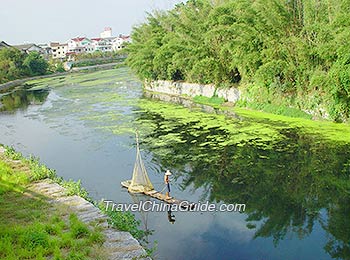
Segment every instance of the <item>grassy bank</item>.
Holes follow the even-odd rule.
[[[0,251],[0,259],[44,259],[48,258],[57,259],[106,259],[106,256],[100,247],[104,241],[104,237],[99,228],[87,225],[80,221],[75,214],[64,207],[54,207],[49,203],[49,199],[44,196],[32,192],[30,188],[31,183],[43,177],[52,177],[54,172],[39,164],[36,160],[32,159],[25,161],[12,151],[7,151],[4,155],[0,155]],[[82,190],[79,185],[69,191],[75,193],[80,193]],[[67,182],[72,187],[72,182]]]
[[[110,58],[106,59],[95,59],[79,60],[73,63],[73,67],[82,67],[98,65],[113,63],[118,62],[124,62],[125,60],[125,58]]]
[[[78,219],[76,214],[66,206],[59,206],[51,204],[49,198],[35,192],[31,189],[31,185],[40,180],[49,178],[66,188],[66,196],[77,195],[91,201],[86,190],[82,188],[80,182],[66,181],[58,177],[54,171],[41,164],[38,159],[33,157],[26,158],[11,148],[7,147],[4,153],[0,153],[0,259],[107,259],[107,254],[102,245],[105,240],[102,228],[94,223],[85,224]],[[113,217],[115,223],[124,223],[121,230],[140,234],[134,215],[122,212]],[[117,229],[119,225],[114,225]]]

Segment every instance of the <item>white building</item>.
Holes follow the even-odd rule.
[[[107,52],[112,51],[112,44],[109,40],[102,38],[92,38],[91,41],[92,41],[92,45],[95,51]]]
[[[57,42],[51,42],[49,45],[49,46],[51,49],[52,58],[55,59],[65,59],[68,51],[68,44],[61,44]]]
[[[42,55],[45,59],[49,59],[49,58],[52,54],[51,50],[52,52],[52,50],[50,46],[48,44],[44,43],[45,44],[38,44],[39,47],[42,48],[42,53],[43,51]]]
[[[112,37],[112,28],[110,27],[105,27],[103,32],[100,33],[100,38],[107,38]]]
[[[68,52],[72,53],[73,52],[77,54],[84,53],[90,53],[94,51],[94,48],[91,40],[85,37],[78,37],[71,39],[67,42],[68,46]]]
[[[112,42],[112,50],[115,51],[122,50],[120,49],[124,48],[124,45],[125,43],[129,43],[131,40],[130,36],[126,36],[120,35],[120,36],[115,38]]]

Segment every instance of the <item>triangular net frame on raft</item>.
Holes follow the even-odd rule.
[[[139,147],[138,135],[136,132],[136,141],[137,145],[136,154],[136,159],[133,171],[132,179],[128,188],[128,191],[134,193],[141,193],[154,190],[153,184],[151,182],[149,178],[142,159]]]

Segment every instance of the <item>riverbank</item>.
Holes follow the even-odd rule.
[[[200,84],[183,82],[160,80],[155,81],[145,81],[144,85],[144,89],[151,92],[165,94],[178,97],[189,98],[197,103],[204,104],[216,107],[220,106],[225,109],[228,107],[233,107],[259,111],[279,115],[291,117],[318,120],[329,120],[329,116],[323,109],[309,110],[303,110],[281,104],[280,105],[276,105],[266,102],[256,102],[254,97],[249,96],[248,94],[235,87],[227,88],[218,88],[214,85],[208,84]]]
[[[284,125],[286,127],[290,127],[300,129],[313,135],[316,134],[327,140],[348,143],[350,142],[350,125],[344,123],[342,124],[324,120],[312,120],[304,118],[300,118],[274,114],[240,107],[236,107],[229,103],[218,103],[216,99],[212,99],[204,97],[200,99],[197,97],[193,98],[186,95],[178,96],[180,95],[173,95],[156,92],[151,91],[145,88],[144,96],[148,98],[163,101],[170,104],[178,104],[191,110],[199,110],[206,113],[211,113],[219,115],[224,115],[230,118],[241,121],[249,121],[253,119],[264,124],[267,123],[271,128],[270,124]],[[172,110],[170,114],[175,113]],[[267,126],[263,126],[264,129]]]
[[[237,88],[231,87],[233,88],[218,89],[213,85],[198,84],[192,83],[171,81],[161,80],[156,81],[146,81],[144,85],[146,90],[161,93],[178,96],[182,96],[180,95],[191,97],[193,98],[197,96],[203,96],[209,98],[216,96],[228,102],[236,103],[240,99],[241,93]]]
[[[8,82],[1,84],[0,85],[0,91],[3,91],[13,87],[15,87],[25,83],[27,81],[32,80],[36,80],[48,78],[57,76],[61,76],[67,75],[72,72],[59,72],[61,73],[56,73],[45,75],[38,76],[19,79]]]
[[[44,79],[59,76],[64,76],[73,73],[79,72],[83,72],[87,71],[87,72],[99,70],[106,70],[111,69],[118,65],[118,64],[122,64],[122,62],[115,62],[117,63],[112,63],[104,64],[89,66],[72,68],[70,71],[50,74],[32,77],[31,77],[20,79],[15,80],[1,84],[0,85],[0,91],[3,91],[8,89],[14,87],[21,85],[28,81]]]
[[[0,258],[55,257],[55,259],[130,259],[146,257],[146,252],[135,238],[128,232],[119,231],[110,227],[108,217],[90,202],[76,194],[81,194],[86,197],[87,195],[81,187],[71,183],[63,187],[51,179],[56,174],[32,158],[23,160],[19,154],[0,146],[0,192],[2,196],[0,200],[0,235],[1,239],[0,246]]]

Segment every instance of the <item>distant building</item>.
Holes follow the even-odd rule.
[[[123,48],[126,42],[130,42],[130,36],[126,36],[120,35],[117,37],[112,37],[112,30],[110,27],[106,27],[102,33],[101,33],[99,38],[92,38],[90,39],[86,37],[76,37],[68,40],[66,44],[62,44],[55,42],[50,43],[51,52],[52,58],[57,59],[75,60],[77,55],[85,53],[92,53],[96,51],[102,52],[106,52],[117,51]],[[41,47],[45,50],[44,46]]]
[[[38,46],[42,48],[43,52],[42,56],[46,59],[50,59],[49,58],[52,54],[52,50],[50,46],[47,44],[38,44]]]
[[[112,43],[108,39],[100,38],[92,38],[92,44],[94,51],[108,52],[112,50]]]
[[[13,47],[12,46],[3,41],[0,41],[0,49],[7,48]]]
[[[29,43],[31,44],[14,45],[12,46],[14,47],[25,53],[29,54],[30,52],[34,52],[34,51],[38,52],[43,55],[45,54],[45,51],[39,46],[33,43]]]
[[[103,32],[100,33],[100,38],[107,38],[112,37],[112,28],[110,27],[105,27]]]
[[[131,41],[131,40],[130,36],[126,36],[120,35],[120,36],[115,38],[112,42],[112,50],[115,51],[121,50],[121,49],[125,47],[125,43],[127,43]]]
[[[85,37],[77,37],[72,39],[71,39],[67,42],[68,46],[68,52],[73,52],[77,54],[83,53],[88,52],[86,53],[90,53],[94,51],[94,48],[91,40]]]
[[[58,42],[51,42],[49,45],[49,46],[51,49],[52,58],[55,59],[60,59],[62,60],[66,58],[66,55],[68,51],[68,44],[61,44]]]

